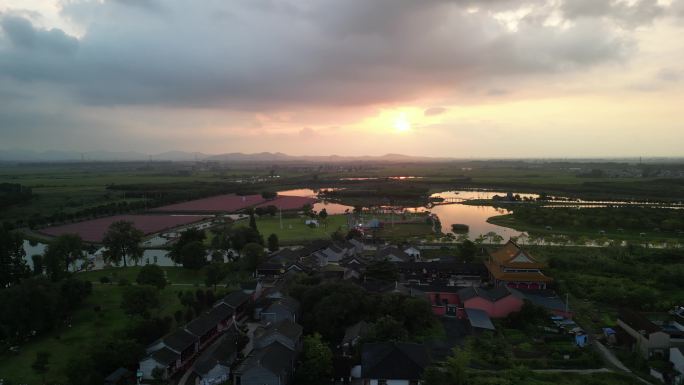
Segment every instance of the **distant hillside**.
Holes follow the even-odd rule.
[[[164,161],[208,161],[231,162],[292,162],[296,161],[313,162],[332,162],[368,161],[403,162],[424,162],[449,160],[449,158],[418,157],[399,154],[388,154],[380,156],[341,156],[337,155],[323,156],[293,156],[278,152],[265,152],[248,154],[244,153],[229,153],[213,155],[197,152],[171,151],[155,154],[146,154],[133,152],[90,151],[86,152],[66,151],[45,151],[41,152],[28,150],[12,149],[10,150],[0,150],[0,161],[19,162],[62,162],[85,161],[143,161],[147,160]]]

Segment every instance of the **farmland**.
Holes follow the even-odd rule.
[[[42,233],[52,236],[57,236],[65,234],[77,234],[86,242],[100,243],[111,224],[118,221],[128,221],[133,223],[136,228],[142,231],[146,235],[194,223],[208,218],[207,216],[153,215],[118,215],[63,225],[50,227],[39,230]]]

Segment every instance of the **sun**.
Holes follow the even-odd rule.
[[[394,129],[398,132],[406,132],[410,130],[411,128],[411,124],[409,120],[407,119],[406,114],[402,112],[400,115],[395,118],[393,125]]]

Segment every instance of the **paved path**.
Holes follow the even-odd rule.
[[[531,371],[541,373],[570,373],[582,374],[605,373],[609,373],[614,371],[607,368],[601,368],[597,369],[536,369]]]
[[[599,341],[594,341],[594,344],[601,355],[606,361],[615,367],[619,370],[627,373],[631,373],[631,370],[624,365],[612,352]]]

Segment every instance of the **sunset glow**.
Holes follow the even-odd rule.
[[[405,114],[406,113],[402,113],[395,119],[393,127],[396,131],[402,133],[406,132],[410,130],[411,130],[411,124],[408,120]]]
[[[380,151],[374,143],[379,140],[394,151],[427,156],[444,156],[527,157],[680,155],[684,134],[680,107],[684,94],[684,32],[684,1],[587,1],[551,0],[476,2],[402,2],[388,6],[385,1],[279,1],[280,6],[259,7],[252,2],[215,2],[198,8],[179,0],[112,1],[10,0],[0,4],[0,139],[1,149],[143,151],[185,150],[212,153],[278,151],[293,154],[329,153],[359,155]]]

